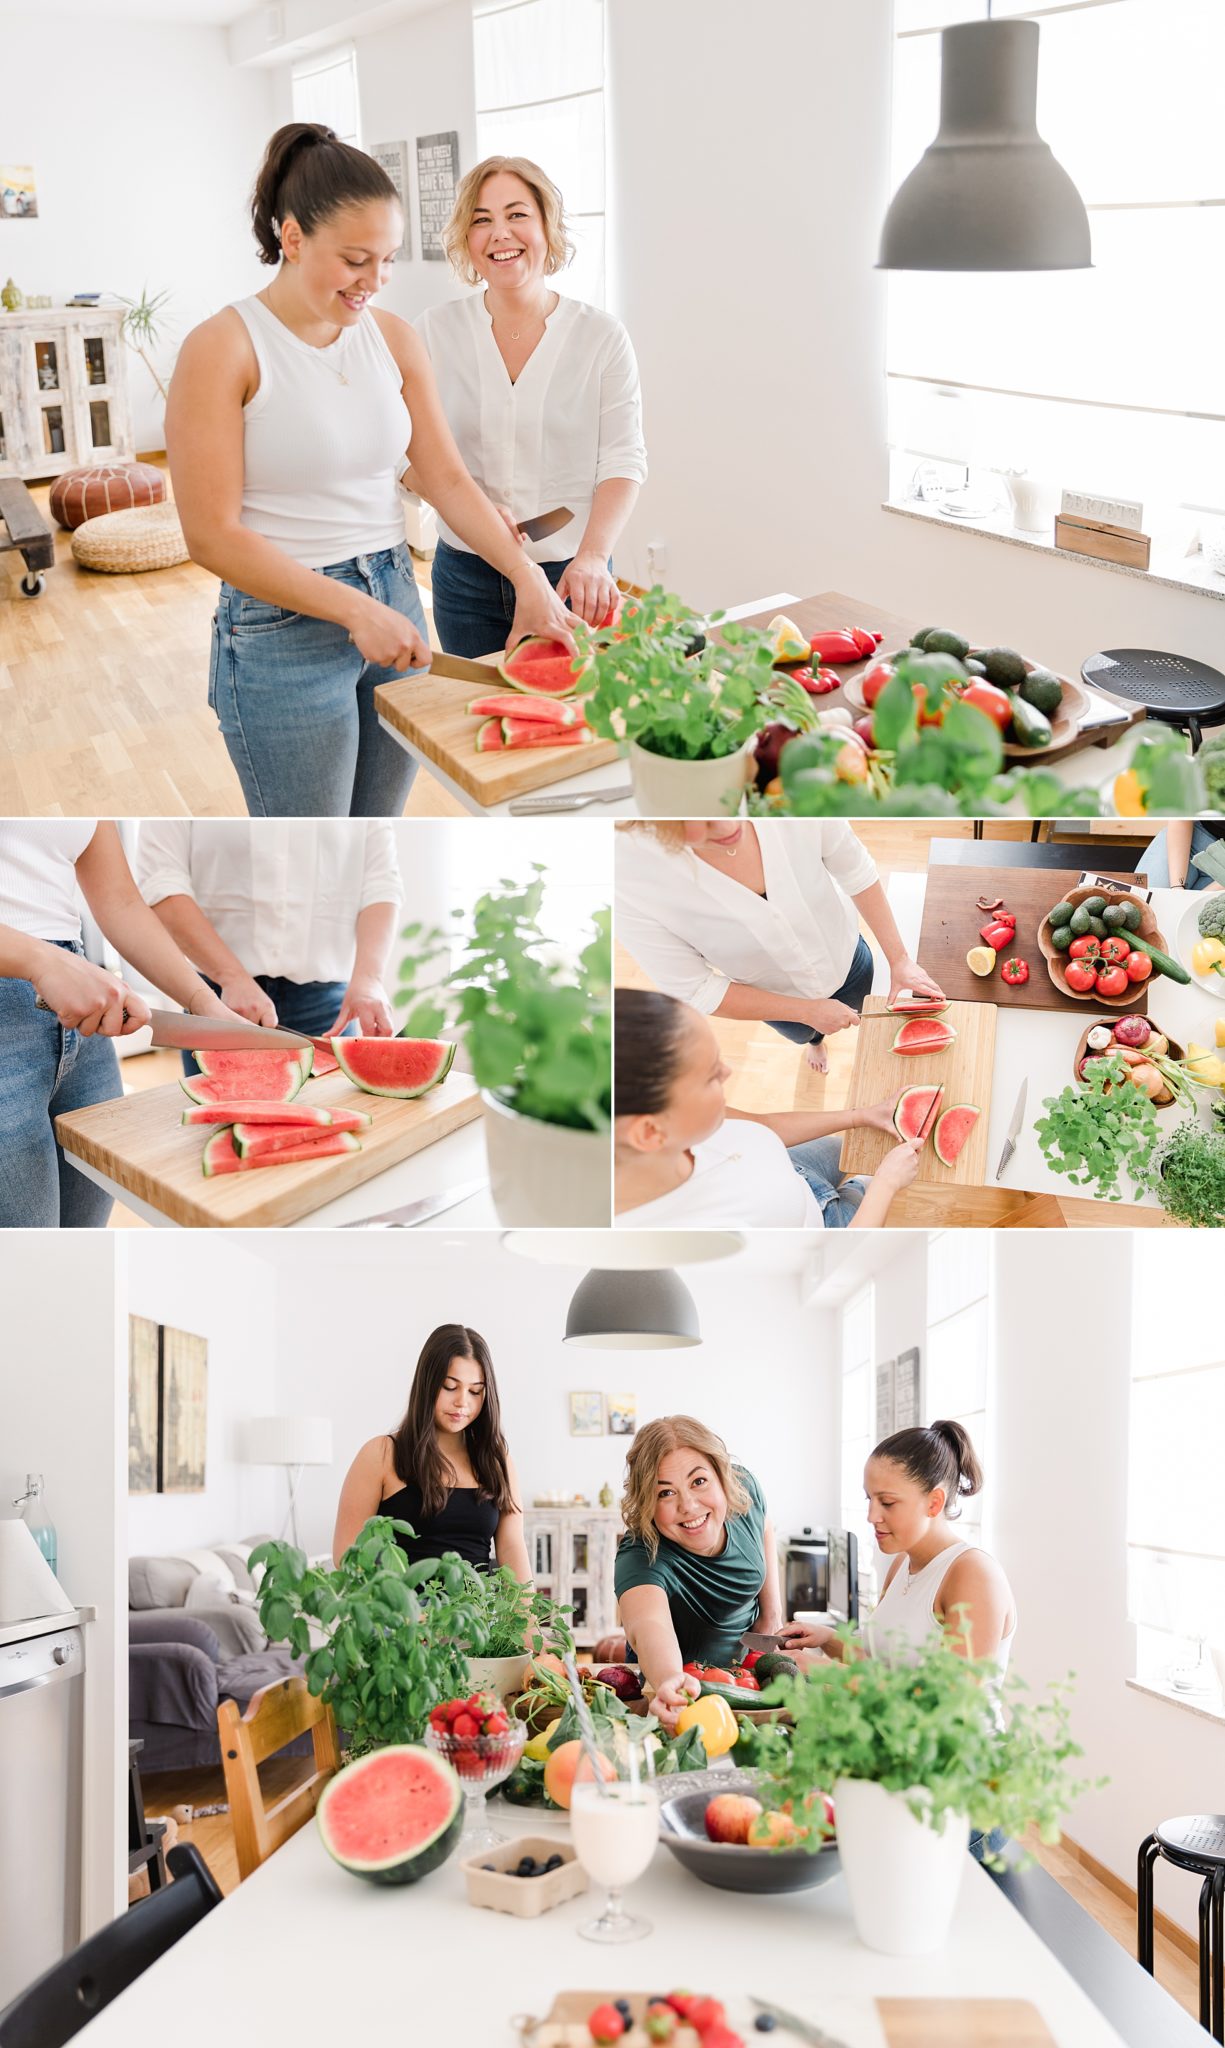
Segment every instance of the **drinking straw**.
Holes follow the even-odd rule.
[[[593,1720],[583,1692],[573,1651],[567,1650],[562,1660],[575,1707],[580,1729],[580,1738],[601,1798],[609,1795],[602,1767],[603,1759],[596,1740]]]

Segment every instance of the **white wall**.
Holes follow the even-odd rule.
[[[640,359],[651,476],[618,554],[621,571],[645,578],[647,541],[668,542],[667,584],[695,604],[734,603],[787,588],[801,596],[831,588],[908,616],[945,616],[974,638],[1013,642],[1064,668],[1103,645],[1169,645],[1209,661],[1220,658],[1220,605],[1067,558],[1054,560],[881,511],[887,488],[884,363],[885,278],[873,268],[889,192],[890,0],[776,0],[749,15],[738,0],[608,0],[611,306],[626,321]]]
[[[126,1904],[126,1864],[122,1854],[127,1726],[127,1669],[120,1638],[127,1591],[118,1509],[127,1430],[115,1367],[116,1299],[111,1239],[105,1234],[7,1233],[0,1240],[0,1298],[3,1302],[5,1365],[0,1384],[0,1513],[24,1490],[27,1471],[43,1472],[48,1510],[58,1532],[59,1578],[70,1600],[97,1609],[97,1620],[86,1629],[86,1716],[84,1792],[83,1932],[88,1933],[115,1916]]]
[[[53,0],[39,0],[39,6],[4,14],[2,71],[6,82],[4,160],[34,165],[40,211],[36,221],[0,221],[0,278],[12,275],[25,294],[50,295],[59,303],[76,291],[93,290],[138,299],[143,287],[172,294],[166,312],[170,340],[156,355],[163,380],[186,331],[220,307],[264,283],[244,208],[263,147],[272,128],[273,84],[267,71],[231,69],[223,29],[118,19],[101,3],[90,20],[60,17]],[[162,401],[138,357],[128,357],[137,449],[163,447]]]
[[[244,1464],[238,1458],[240,1424],[246,1417],[276,1413],[275,1363],[279,1336],[274,1285],[267,1266],[237,1244],[192,1232],[153,1232],[132,1237],[127,1311],[208,1339],[208,1419],[206,1487],[202,1494],[126,1495],[127,1555],[160,1554],[278,1528],[284,1509],[284,1475],[272,1469]]]

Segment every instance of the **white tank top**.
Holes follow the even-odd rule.
[[[244,410],[244,470],[241,524],[271,540],[304,567],[319,569],[402,545],[406,531],[399,482],[411,434],[411,419],[403,397],[401,373],[370,310],[326,348],[308,346],[254,295],[234,305],[251,337],[259,369],[259,388]]]
[[[886,1588],[863,1631],[870,1654],[894,1663],[903,1662],[922,1649],[933,1634],[944,1627],[934,1610],[941,1586],[954,1561],[972,1547],[962,1540],[940,1552],[917,1572],[912,1572],[906,1557]],[[1015,1620],[1012,1630],[1003,1637],[993,1656],[1002,1677],[1007,1669],[1015,1632]]]
[[[39,821],[22,824],[0,823],[0,923],[37,939],[79,941],[82,936],[75,863],[92,841],[98,821],[89,817],[69,820]]]

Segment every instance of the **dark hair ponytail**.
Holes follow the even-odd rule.
[[[904,1429],[888,1437],[876,1446],[871,1455],[900,1465],[914,1481],[928,1492],[942,1486],[946,1494],[946,1513],[950,1519],[957,1519],[962,1511],[956,1504],[960,1498],[976,1495],[983,1487],[983,1474],[967,1432],[954,1420],[938,1420],[927,1426]]]
[[[658,1114],[667,1108],[679,1065],[686,1009],[679,1000],[657,991],[617,988],[614,997],[614,1116]]]
[[[281,126],[269,140],[252,195],[253,228],[262,263],[274,265],[281,261],[280,223],[292,215],[307,236],[345,205],[377,200],[399,201],[399,195],[389,177],[371,157],[339,139],[331,128],[319,123],[293,122]]]

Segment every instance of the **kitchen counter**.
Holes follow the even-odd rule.
[[[97,1619],[97,1610],[91,1606],[72,1608],[64,1613],[39,1617],[23,1621],[0,1625],[0,1648],[15,1641],[23,1641],[90,1623]]]

